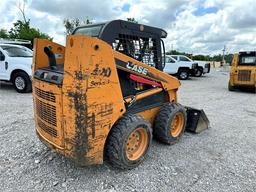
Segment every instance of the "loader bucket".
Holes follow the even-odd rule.
[[[195,133],[199,133],[209,128],[209,121],[204,111],[202,110],[197,109],[189,107],[186,107],[187,111],[187,122],[185,130],[191,132]]]

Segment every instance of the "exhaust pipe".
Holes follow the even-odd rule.
[[[195,133],[199,133],[209,128],[210,127],[208,118],[207,117],[204,111],[189,107],[186,107],[187,111],[187,122],[185,130],[191,132]]]
[[[49,66],[52,70],[56,70],[57,68],[55,55],[49,47],[44,47],[44,53],[48,56]]]

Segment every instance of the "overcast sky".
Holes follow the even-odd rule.
[[[65,38],[63,23],[63,18],[76,18],[85,19],[88,17],[95,22],[99,22],[117,19],[125,19],[128,17],[133,17],[141,23],[163,28],[168,32],[168,37],[165,42],[167,50],[174,49],[195,54],[219,54],[225,44],[227,48],[227,52],[231,53],[243,50],[256,50],[256,0],[250,0],[176,0],[103,0],[27,0],[26,15],[31,21],[31,25],[50,35],[56,42],[64,44]],[[0,19],[1,27],[8,30],[17,19],[23,19],[17,7],[18,0],[0,0]]]

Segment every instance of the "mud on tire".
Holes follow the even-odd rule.
[[[183,134],[186,126],[186,123],[187,117],[185,108],[181,105],[177,103],[168,103],[163,106],[160,110],[155,120],[155,123],[153,133],[155,138],[159,141],[170,145],[176,143],[180,138]]]
[[[107,140],[105,148],[105,159],[111,164],[115,167],[122,169],[131,169],[137,166],[144,160],[151,145],[152,137],[152,130],[150,124],[140,116],[135,114],[126,114],[114,125]]]

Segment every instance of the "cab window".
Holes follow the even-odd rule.
[[[0,50],[0,61],[4,61],[5,60],[5,56]]]
[[[177,60],[177,56],[171,56],[176,60]]]
[[[74,34],[79,35],[85,35],[94,37],[98,37],[103,26],[104,25],[97,25],[95,26],[90,26],[77,28],[74,32]]]
[[[32,57],[33,55],[32,51],[25,47],[21,47],[5,46],[1,46],[4,51],[6,52],[9,57]]]
[[[188,58],[181,56],[180,57],[180,61],[188,61],[186,62],[190,61]]]
[[[166,63],[175,63],[175,62],[172,58],[166,57],[165,60]]]
[[[241,56],[240,58],[239,65],[256,65],[256,56]]]

